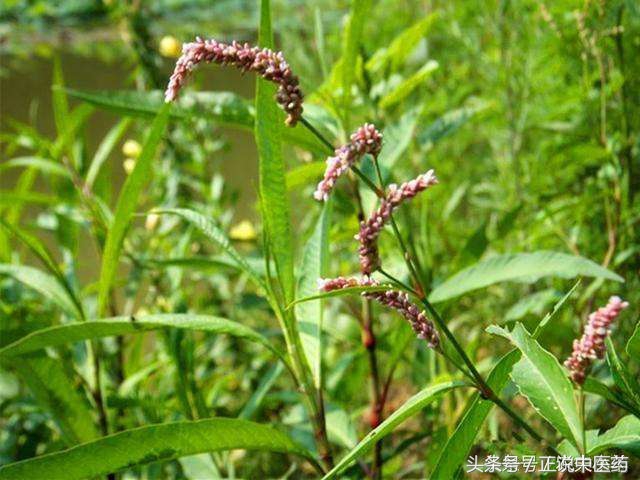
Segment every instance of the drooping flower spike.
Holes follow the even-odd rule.
[[[320,181],[314,194],[315,199],[321,201],[326,201],[338,178],[342,175],[354,164],[366,154],[377,156],[382,148],[382,134],[377,130],[373,124],[366,123],[351,135],[349,143],[335,149],[334,155],[327,158],[326,163],[327,167],[322,181]]]
[[[425,311],[420,311],[418,307],[410,301],[409,296],[404,292],[396,290],[388,290],[376,292],[363,292],[362,295],[366,297],[374,300],[387,307],[394,309],[399,313],[409,322],[417,337],[426,341],[429,347],[436,348],[439,344],[439,336],[433,324],[427,317]],[[369,277],[364,277],[360,279],[354,278],[337,277],[332,279],[318,279],[318,285],[320,290],[327,292],[340,289],[359,286],[376,286],[380,283]]]
[[[389,190],[386,196],[381,202],[379,208],[374,212],[370,218],[360,223],[360,231],[354,238],[360,242],[358,251],[360,260],[361,272],[365,275],[369,275],[379,267],[380,263],[377,241],[382,229],[389,220],[393,211],[401,205],[404,201],[412,198],[429,187],[438,183],[438,181],[433,170],[430,170],[416,178],[399,186],[393,184],[389,186]]]
[[[175,66],[174,71],[170,78],[165,94],[165,101],[170,102],[175,100],[190,74],[197,65],[203,62],[234,66],[244,72],[251,71],[278,85],[276,99],[287,114],[285,123],[289,126],[295,126],[302,114],[303,94],[299,86],[299,81],[297,76],[293,74],[282,53],[234,41],[230,44],[219,42],[213,39],[204,40],[197,36],[196,41],[183,44],[182,53]]]
[[[577,385],[582,385],[586,378],[587,371],[593,361],[604,357],[606,350],[606,346],[605,341],[610,332],[611,325],[624,308],[628,307],[628,302],[623,301],[620,297],[612,296],[606,306],[602,307],[590,314],[582,336],[579,340],[574,340],[572,354],[564,363],[570,373],[571,378]]]

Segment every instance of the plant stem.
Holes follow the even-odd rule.
[[[304,126],[313,134],[327,147],[329,152],[332,153],[334,152],[334,148],[330,141],[320,132],[303,116],[301,116],[300,121],[302,124]]]

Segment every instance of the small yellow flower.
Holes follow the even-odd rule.
[[[136,159],[132,158],[126,158],[123,163],[123,167],[127,175],[131,174],[134,168],[136,163]]]
[[[131,158],[138,158],[141,153],[142,149],[141,145],[135,140],[129,139],[123,144],[122,151],[125,156]]]
[[[159,215],[154,213],[149,213],[146,218],[145,225],[146,230],[151,231],[155,229],[159,221],[160,217]]]
[[[171,36],[165,36],[160,40],[159,47],[159,51],[162,56],[170,58],[176,58],[180,56],[181,52],[181,45],[175,37]]]
[[[245,241],[250,241],[255,240],[257,236],[256,231],[252,223],[248,220],[244,220],[232,227],[230,231],[230,238],[234,240]]]

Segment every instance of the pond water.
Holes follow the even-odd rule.
[[[4,74],[0,76],[0,129],[6,131],[8,118],[29,124],[50,138],[56,136],[51,99],[51,83],[53,63],[50,58],[37,57],[25,59],[0,55],[0,63]],[[252,134],[222,128],[221,133],[229,142],[230,148],[216,153],[216,163],[221,166],[221,171],[228,185],[239,193],[236,215],[238,220],[254,216],[255,187],[257,176],[256,150]],[[133,67],[122,62],[107,62],[94,58],[60,52],[66,85],[71,88],[83,90],[120,89],[132,89],[131,74]],[[232,91],[247,98],[253,98],[255,80],[250,76],[244,76],[233,70],[207,66],[197,72],[207,90]],[[89,151],[93,153],[96,147],[108,131],[118,120],[116,116],[107,112],[97,111],[86,124],[86,132]],[[124,158],[119,147],[111,156],[114,187],[119,188],[126,175],[122,166]],[[14,186],[19,170],[13,169],[0,175],[0,188],[6,189]],[[167,58],[165,66],[168,78],[172,68],[172,60]],[[3,160],[7,159],[3,153]]]
[[[0,55],[1,74],[0,78],[0,131],[6,132],[9,128],[7,121],[13,119],[28,124],[49,138],[55,138],[55,125],[53,116],[51,86],[53,63],[51,58],[36,57],[23,59]],[[235,210],[235,220],[255,219],[256,188],[258,171],[255,145],[252,133],[223,129],[218,132],[228,140],[230,148],[216,152],[211,160],[218,164],[228,186],[239,194]],[[132,89],[131,74],[133,67],[122,62],[107,62],[91,57],[87,57],[60,52],[66,86],[76,89]],[[208,90],[223,90],[232,91],[248,98],[253,98],[254,88],[254,79],[229,69],[211,67],[202,69],[196,74],[203,80],[201,84]],[[111,113],[97,110],[87,122],[85,131],[90,155],[94,153],[97,146],[112,126],[118,121],[118,117]],[[82,235],[80,248],[83,254],[79,260],[79,277],[82,282],[95,281],[101,260],[94,244],[87,235]],[[120,188],[126,176],[123,166],[124,156],[119,145],[109,158],[112,168],[112,180],[116,191]],[[0,174],[0,189],[14,189],[22,169],[11,169]],[[21,223],[32,226],[42,208],[28,205],[23,212]],[[56,240],[49,235],[38,233],[57,256]],[[28,151],[19,151],[9,157],[1,147],[0,162],[19,156],[33,154]],[[34,187],[36,191],[47,191],[45,183],[40,177]],[[174,62],[168,58],[165,65],[168,79]],[[26,262],[37,266],[38,261],[32,258]]]

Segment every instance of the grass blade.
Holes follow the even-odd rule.
[[[364,439],[341,460],[322,480],[334,479],[338,475],[355,460],[360,457],[373,447],[375,443],[389,434],[400,424],[410,417],[424,408],[424,407],[444,393],[458,387],[466,386],[466,383],[459,381],[450,381],[427,387],[409,399],[400,407],[391,414],[386,420],[373,430],[366,435]]]
[[[218,317],[206,315],[186,314],[156,314],[137,318],[129,317],[114,317],[78,323],[59,325],[35,331],[12,343],[0,349],[0,359],[14,357],[31,353],[47,347],[53,347],[81,341],[120,335],[130,334],[167,328],[200,331],[219,334],[223,333],[248,340],[263,345],[277,356],[284,359],[284,355],[263,336],[254,330],[242,324]]]
[[[59,279],[36,268],[22,265],[10,264],[0,264],[0,274],[4,274],[8,275],[51,300],[65,312],[76,319],[82,319],[83,315],[73,298],[65,288],[60,285]]]
[[[85,179],[87,188],[92,188],[102,166],[107,159],[130,125],[132,121],[130,118],[124,118],[108,132],[98,147],[89,167]]]
[[[152,163],[157,147],[160,142],[169,118],[170,104],[167,104],[160,112],[154,121],[142,151],[131,174],[127,177],[119,196],[112,223],[107,236],[103,256],[99,283],[98,304],[98,313],[103,316],[107,307],[110,289],[118,266],[122,243],[132,215],[136,207],[140,193],[151,177],[153,172]]]

